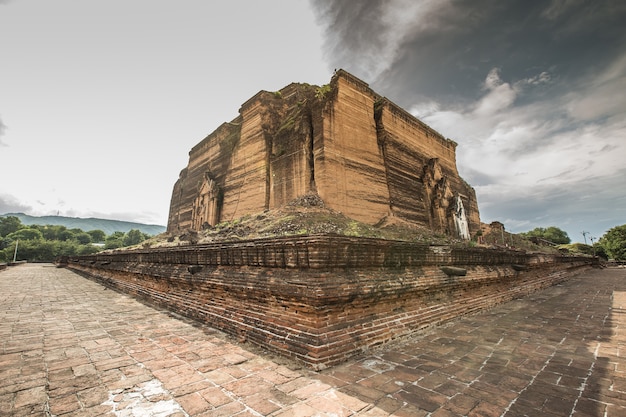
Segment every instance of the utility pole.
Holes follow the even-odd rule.
[[[594,241],[595,237],[590,237],[590,239],[592,243],[593,256],[595,259],[595,250]]]
[[[14,254],[13,260],[14,264],[16,262],[16,258],[18,249],[18,246],[19,240],[16,240],[16,242]]]
[[[586,236],[588,233],[589,235],[589,232],[583,231],[581,232],[584,238],[585,244],[586,245],[587,245]]]

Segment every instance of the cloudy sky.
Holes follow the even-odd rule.
[[[229,2],[142,0],[81,1],[77,0],[0,0],[0,213],[20,211],[35,215],[50,214],[108,218],[166,225],[171,188],[187,161],[190,148],[223,122],[235,118],[240,105],[259,90],[277,90],[293,81],[326,84],[335,68],[343,68],[369,83],[371,87],[458,143],[457,160],[460,173],[476,189],[483,222],[502,221],[510,232],[522,232],[538,227],[558,226],[575,241],[583,242],[582,230],[599,239],[610,227],[626,224],[626,35],[626,2],[619,0],[470,0],[267,1],[239,0]]]

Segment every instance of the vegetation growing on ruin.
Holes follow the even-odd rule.
[[[323,100],[327,95],[327,94],[331,92],[332,88],[330,84],[325,84],[325,85],[317,87],[315,91],[315,97],[320,100]]]
[[[239,141],[241,132],[241,123],[229,123],[233,127],[229,135],[224,138],[219,144],[220,149],[220,153],[224,156],[228,156],[232,154]]]
[[[291,108],[287,115],[283,118],[282,122],[277,131],[275,135],[279,135],[287,131],[292,131],[296,125],[296,121],[301,117],[302,113],[302,108],[299,104]]]
[[[371,225],[357,221],[325,206],[321,198],[313,193],[298,198],[283,207],[223,222],[199,232],[187,231],[169,235],[165,234],[157,236],[144,243],[153,247],[197,243],[208,243],[222,241],[231,241],[286,236],[330,234],[358,237],[408,241],[424,243],[467,246],[475,244],[448,236],[434,234],[430,230],[393,218],[382,219],[377,225]]]

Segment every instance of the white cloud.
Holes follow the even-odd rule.
[[[511,106],[514,102],[517,96],[517,92],[507,83],[503,83],[490,89],[487,95],[482,98],[477,104],[474,110],[474,114],[479,117],[484,117],[491,116],[504,110]]]
[[[474,116],[483,117],[491,116],[501,112],[513,105],[519,94],[523,94],[525,88],[530,88],[551,83],[551,76],[548,71],[544,71],[531,77],[520,80],[512,84],[503,81],[500,76],[501,69],[496,67],[491,69],[484,80],[483,87],[487,92],[482,98],[475,103],[473,112]]]
[[[459,143],[457,157],[460,173],[472,184],[476,180],[475,187],[484,221],[493,221],[495,213],[504,212],[509,214],[506,219],[499,218],[512,230],[521,231],[543,225],[567,225],[577,228],[575,211],[580,210],[579,217],[588,211],[600,212],[611,208],[593,206],[601,203],[599,198],[592,197],[599,187],[616,183],[616,173],[623,169],[626,152],[626,120],[608,123],[603,116],[624,113],[626,106],[615,109],[608,106],[602,107],[600,98],[606,93],[618,101],[617,95],[595,88],[599,85],[614,88],[623,82],[622,73],[613,66],[589,84],[587,88],[576,92],[515,106],[515,99],[531,92],[531,89],[551,82],[552,76],[546,71],[514,83],[503,82],[498,69],[492,69],[485,79],[483,96],[464,108],[449,108],[437,102],[416,103],[411,109],[413,113],[431,126]],[[598,106],[583,112],[585,100]],[[577,98],[578,113],[572,111],[572,98]],[[559,210],[569,215],[559,218]]]
[[[538,85],[548,83],[551,81],[551,76],[548,71],[544,71],[539,74],[524,80],[522,81],[525,83],[533,85]]]
[[[483,87],[488,90],[493,90],[497,88],[499,86],[503,84],[503,82],[500,77],[500,69],[498,68],[492,68],[487,75],[487,76],[484,82],[484,86]]]

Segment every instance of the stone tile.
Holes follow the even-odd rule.
[[[289,393],[296,397],[304,400],[313,396],[318,395],[322,393],[327,391],[330,387],[329,386],[318,381],[313,380],[309,380],[309,383]]]
[[[77,394],[71,394],[64,397],[50,399],[49,404],[49,408],[52,415],[62,415],[74,411],[82,409]]]
[[[164,378],[164,384],[167,389],[172,390],[184,390],[184,386],[198,382],[204,381],[204,377],[196,372],[190,371],[184,370],[186,371],[171,376],[168,378]]]
[[[209,387],[211,388],[206,388],[198,392],[213,408],[217,408],[226,404],[232,402],[232,398],[227,395],[221,387]]]
[[[209,388],[215,387],[216,386],[212,383],[203,379],[188,384],[184,384],[172,389],[168,388],[175,397],[185,395],[190,393],[199,392]]]
[[[275,385],[279,385],[284,384],[294,379],[294,376],[287,376],[273,369],[263,369],[255,374],[262,380],[267,381]]]
[[[376,408],[380,409],[389,414],[392,414],[402,408],[405,403],[401,400],[396,398],[392,398],[391,396],[386,396],[375,403]]]
[[[369,403],[361,400],[357,398],[333,389],[324,395],[324,398],[333,401],[337,401],[341,403],[345,408],[354,412],[358,412],[368,407]]]
[[[225,389],[233,393],[237,396],[244,397],[253,395],[260,392],[268,391],[273,388],[274,385],[257,377],[256,374],[248,377],[237,380],[232,382],[226,383],[222,385]]]
[[[191,416],[198,415],[208,410],[213,408],[211,404],[198,393],[191,393],[186,395],[175,398],[179,405]]]
[[[96,387],[84,390],[78,392],[78,397],[83,407],[93,407],[101,404],[108,400],[108,392],[101,386]]]
[[[281,409],[281,406],[277,403],[268,398],[267,394],[263,393],[261,393],[246,397],[244,400],[243,400],[247,406],[257,413],[261,415],[266,416]]]
[[[460,393],[453,397],[443,405],[443,409],[444,408],[458,415],[468,415],[470,411],[476,407],[480,401],[477,398]]]
[[[237,415],[237,416],[248,417],[241,414],[245,409],[245,406],[239,402],[231,402],[229,403],[201,414],[197,414],[198,417],[229,417]]]
[[[206,380],[218,385],[224,384],[235,380],[235,378],[230,374],[221,370],[214,370],[203,374]]]
[[[282,391],[286,393],[292,393],[304,387],[311,385],[311,380],[306,377],[302,376],[284,384],[278,385],[277,388]]]
[[[429,412],[433,412],[446,402],[447,398],[444,396],[416,386],[408,386],[403,390],[393,395],[394,397],[400,399],[421,409]]]
[[[383,391],[360,384],[352,384],[343,387],[339,390],[345,394],[351,395],[364,400],[370,402],[374,403],[388,394]]]
[[[471,410],[467,416],[470,417],[500,417],[503,413],[504,409],[500,406],[496,405],[486,401],[481,401],[478,405]]]
[[[20,391],[17,392],[14,401],[14,407],[19,408],[31,405],[44,403],[47,399],[46,389],[45,386],[37,386],[32,388]]]

